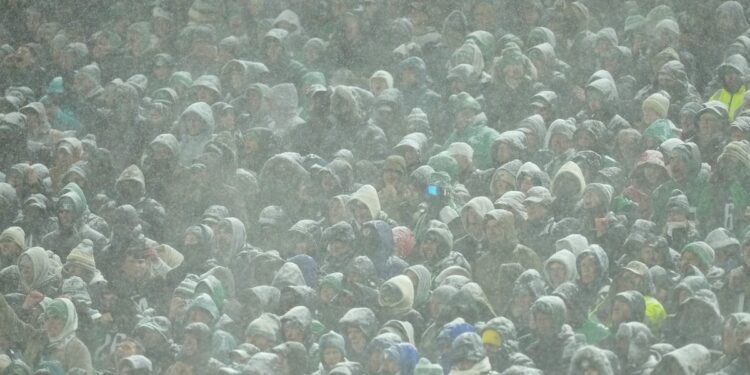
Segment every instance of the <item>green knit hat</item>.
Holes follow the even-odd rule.
[[[55,317],[60,319],[67,322],[68,316],[68,312],[66,304],[60,300],[54,300],[45,308],[45,313],[47,317]]]
[[[688,252],[695,254],[700,260],[704,267],[709,268],[714,264],[715,257],[715,253],[713,249],[706,243],[702,241],[698,241],[687,244],[683,249],[682,252],[683,255]]]

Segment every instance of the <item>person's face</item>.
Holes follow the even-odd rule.
[[[148,265],[145,259],[137,259],[131,256],[126,256],[126,257],[121,267],[122,272],[131,280],[142,280],[146,274],[148,269]]]
[[[231,131],[235,129],[235,116],[234,111],[230,110],[222,113],[219,118],[219,121],[221,125],[221,129]]]
[[[231,226],[232,225],[224,224],[218,226],[216,233],[216,242],[219,248],[227,248],[231,245],[232,241],[233,233]]]
[[[576,145],[579,150],[593,150],[596,145],[596,140],[592,134],[588,132],[578,132],[576,135]]]
[[[495,158],[497,163],[501,165],[512,160],[513,158],[513,150],[511,146],[505,143],[500,143],[496,150]]]
[[[348,40],[354,40],[359,36],[360,32],[360,26],[357,20],[353,17],[347,17],[344,22],[344,34]]]
[[[599,195],[595,192],[590,190],[583,193],[582,201],[584,209],[589,210],[593,210],[597,208],[602,204]]]
[[[192,136],[196,136],[200,134],[202,132],[203,128],[203,124],[200,120],[200,119],[194,116],[190,116],[187,120],[187,128],[188,134]],[[200,89],[199,92],[201,91]]]
[[[351,244],[338,240],[334,240],[328,244],[327,250],[329,254],[335,257],[342,256],[348,253],[351,249]]]
[[[31,284],[34,279],[34,275],[33,264],[31,260],[28,256],[22,256],[19,263],[19,271],[23,281],[27,284]]]
[[[630,271],[625,271],[622,275],[620,279],[620,291],[634,290],[638,290],[638,285],[639,287],[642,277]]]
[[[737,128],[732,128],[729,130],[730,134],[730,140],[733,141],[739,141],[746,140],[746,137],[742,130],[741,130]]]
[[[21,250],[14,242],[10,241],[2,241],[0,244],[0,258],[10,260],[14,259],[20,254]]]
[[[326,285],[326,286],[321,287],[319,294],[320,299],[325,303],[329,303],[335,298],[337,293],[336,293],[335,289],[331,287]]]
[[[388,83],[382,78],[375,78],[371,80],[370,81],[370,91],[376,98],[384,90],[388,88]]]
[[[141,43],[142,38],[140,34],[133,32],[128,32],[126,35],[126,46],[128,50],[133,51],[137,51]]]
[[[101,37],[96,40],[92,53],[95,58],[100,58],[104,57],[108,55],[112,52],[113,48],[111,42],[106,37]]]
[[[672,158],[669,163],[668,167],[673,179],[680,181],[684,179],[687,175],[688,171],[688,166],[686,161],[679,158]]]
[[[439,243],[438,242],[434,235],[428,235],[425,239],[420,246],[420,250],[423,256],[429,260],[433,260],[439,255],[438,250]]]
[[[281,56],[283,50],[280,42],[274,39],[268,39],[266,45],[265,51],[266,57],[270,60],[268,61],[274,62],[278,60]]]
[[[343,361],[343,356],[341,352],[337,349],[333,348],[326,348],[323,353],[323,363],[329,368],[342,361]]]
[[[721,123],[719,119],[714,115],[709,113],[705,113],[699,117],[698,122],[698,135],[700,139],[707,140],[715,134],[721,132]]]
[[[591,256],[586,256],[581,260],[580,265],[580,274],[581,282],[586,285],[593,283],[598,275],[598,265],[595,257]]]
[[[524,6],[521,10],[520,15],[521,13],[521,18],[526,25],[532,26],[537,24],[540,18],[539,12],[532,6]]]
[[[368,373],[373,374],[378,373],[381,368],[382,358],[383,356],[382,351],[374,350],[367,359],[367,367]]]
[[[723,328],[722,335],[722,347],[724,355],[732,355],[736,354],[736,348],[737,350],[735,335],[735,328],[730,324],[725,324]]]
[[[484,237],[484,225],[483,218],[477,213],[473,210],[469,210],[467,214],[465,231],[470,234],[474,239],[478,240],[482,240]]]
[[[57,316],[50,316],[45,319],[44,325],[45,323],[45,330],[49,338],[50,337],[56,337],[60,335],[63,331],[65,324],[64,320]]]
[[[501,171],[500,176],[494,179],[493,186],[494,195],[499,198],[506,192],[514,190],[515,186],[515,182],[513,177],[509,174]]]
[[[145,348],[156,348],[160,345],[165,344],[164,340],[159,334],[152,330],[148,329],[146,330],[142,330],[138,332],[137,336],[139,340]]]
[[[417,84],[418,80],[417,72],[413,69],[406,69],[401,72],[401,81],[403,85],[408,87]]]
[[[76,276],[80,277],[85,280],[85,277],[84,277],[87,273],[85,269],[79,265],[78,264],[70,263],[72,264],[67,264],[64,268],[65,273],[70,276]]]
[[[75,214],[70,210],[60,210],[58,213],[58,220],[61,227],[64,228],[68,229],[72,227],[75,222]]]
[[[414,26],[420,27],[424,26],[427,22],[429,17],[427,13],[421,10],[415,9],[413,7],[409,13],[409,19]]]
[[[449,83],[450,93],[453,94],[458,94],[464,91],[466,91],[466,83],[463,81],[459,79],[452,79]]]
[[[686,213],[680,211],[674,210],[670,210],[667,215],[667,222],[670,223],[686,223],[688,220]]]
[[[536,221],[545,219],[547,216],[547,209],[543,204],[530,202],[526,205],[527,213],[527,221]]]
[[[327,172],[321,172],[321,177],[320,181],[321,187],[324,191],[328,192],[332,192],[337,186],[337,182],[336,180],[331,173]]]
[[[681,255],[680,260],[680,267],[682,272],[684,273],[688,271],[690,266],[693,266],[699,269],[703,269],[700,259],[696,254],[691,251],[686,251]]]
[[[485,231],[486,237],[489,243],[494,244],[502,243],[505,239],[506,235],[505,230],[500,222],[496,220],[487,220],[485,224]]]
[[[647,165],[644,169],[644,176],[647,182],[653,185],[659,182],[663,181],[664,177],[663,170],[655,166],[651,165]]]
[[[549,315],[542,313],[533,314],[533,321],[534,323],[533,328],[534,332],[537,337],[545,338],[554,335],[553,328],[553,323],[552,319]]]
[[[22,66],[26,66],[32,63],[34,59],[33,57],[33,53],[31,51],[28,47],[20,47],[17,52],[16,56],[18,56],[19,61]]]
[[[360,225],[364,223],[373,219],[370,211],[368,207],[364,203],[358,202],[353,203],[353,215],[355,219]]]
[[[196,308],[191,310],[188,317],[188,322],[193,323],[200,322],[210,326],[213,320],[210,314],[205,310],[201,308]]]
[[[722,79],[724,86],[729,92],[734,93],[738,90],[743,83],[742,77],[737,71],[732,70],[723,75]]]
[[[570,197],[577,194],[579,190],[579,184],[571,175],[566,174],[559,177],[558,181],[555,185],[555,189],[554,194],[558,197]]]
[[[640,251],[640,260],[649,267],[651,267],[659,264],[660,258],[657,251],[653,247],[647,246],[643,246]]]
[[[286,324],[283,331],[284,335],[285,341],[304,343],[305,337],[304,331],[298,325],[294,324]]]
[[[642,120],[644,124],[644,125],[648,126],[661,117],[654,109],[650,107],[645,107],[647,108],[642,108]]]
[[[522,78],[524,74],[524,66],[519,63],[512,63],[507,65],[503,69],[503,74],[506,80],[516,80]]]
[[[359,352],[363,351],[367,344],[367,339],[362,330],[356,327],[347,327],[346,333],[349,344],[353,349]]]
[[[547,267],[547,271],[551,282],[554,288],[555,287],[566,281],[567,272],[566,267],[562,264],[558,262],[550,262]]]
[[[205,102],[206,103],[211,104],[215,103],[214,92],[207,88],[202,86],[196,88],[196,97],[197,101]]]
[[[459,112],[456,116],[455,123],[454,127],[458,130],[462,130],[471,125],[472,121],[477,113],[470,109],[466,109]]]
[[[671,75],[664,73],[659,73],[657,76],[657,82],[659,86],[659,88],[663,89],[669,92],[674,88],[677,83],[677,82]]]
[[[131,341],[123,341],[116,346],[116,357],[120,359],[129,357],[138,354],[137,347],[135,343]]]
[[[388,374],[398,374],[400,370],[398,364],[394,360],[389,358],[384,360],[382,365],[382,369],[383,373]]]
[[[614,327],[618,327],[620,323],[626,322],[630,319],[631,315],[631,310],[629,305],[623,301],[616,299],[614,302],[612,307],[610,319]]]
[[[554,134],[550,139],[550,148],[553,152],[553,153],[557,155],[561,154],[567,150],[572,147],[572,141],[567,137],[561,134]]]
[[[386,185],[396,185],[400,179],[402,175],[398,172],[393,170],[388,169],[390,170],[385,170],[383,173],[383,180]]]
[[[412,148],[408,147],[404,152],[402,156],[403,156],[405,160],[407,165],[414,165],[419,162],[419,155],[417,151]]]
[[[521,177],[520,181],[517,181],[518,189],[520,191],[526,194],[531,188],[535,186],[535,183],[533,178],[529,176],[525,175]]]
[[[183,339],[183,343],[182,350],[187,357],[191,357],[198,354],[198,342],[196,338],[192,335],[185,335]]]

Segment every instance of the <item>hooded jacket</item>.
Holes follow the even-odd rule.
[[[592,307],[597,303],[604,288],[608,286],[610,282],[609,275],[609,268],[610,264],[608,256],[601,246],[596,245],[592,245],[584,250],[577,256],[576,261],[577,269],[580,270],[583,259],[588,258],[593,258],[597,267],[595,279],[590,283],[584,284],[579,275],[576,283],[579,287],[581,291],[581,302],[587,310]]]
[[[687,172],[684,180],[678,181],[673,177],[655,190],[653,194],[654,210],[651,220],[661,227],[666,223],[667,204],[674,190],[677,189],[684,192],[692,209],[695,213],[695,219],[704,226],[710,222],[711,202],[711,197],[708,171],[702,168],[702,160],[697,145],[689,142],[675,146],[668,157],[673,159],[678,158],[686,162],[687,166]],[[705,229],[701,227],[699,230]]]
[[[481,333],[483,343],[487,344],[488,338],[493,336],[489,332],[494,332],[500,340],[500,347],[494,352],[488,352],[488,356],[491,364],[494,371],[501,372],[513,366],[535,367],[533,361],[524,354],[519,351],[516,330],[514,324],[508,319],[504,317],[496,317],[486,323]]]
[[[354,328],[360,330],[364,335],[367,341],[368,342],[376,336],[379,324],[374,312],[368,308],[361,307],[351,309],[344,314],[339,321],[339,324],[342,332],[347,332],[347,328]],[[367,359],[365,356],[366,351],[358,352],[347,343],[347,351],[349,359],[353,361],[363,363]]]
[[[707,348],[699,344],[689,344],[666,354],[652,372],[653,374],[668,373],[678,373],[690,375],[695,375],[702,374],[708,371],[711,363],[711,354]]]
[[[342,357],[342,362],[347,362],[347,352],[344,337],[333,331],[331,331],[321,336],[318,342],[320,355],[319,362],[320,360],[319,370],[314,374],[321,375],[327,375],[334,366],[328,367],[324,365],[324,354],[327,349],[331,348],[340,352]]]
[[[569,374],[583,374],[588,372],[586,371],[594,371],[600,375],[614,375],[615,373],[612,365],[609,360],[608,356],[604,350],[594,346],[583,346],[576,351],[571,361]]]
[[[35,367],[41,362],[48,361],[58,361],[62,366],[64,371],[76,368],[83,369],[87,374],[93,371],[90,354],[87,348],[75,335],[78,328],[78,318],[75,306],[68,298],[58,298],[51,301],[45,308],[45,314],[54,315],[64,320],[64,325],[59,335],[52,337],[48,336],[44,330],[35,328],[19,319],[8,304],[4,296],[0,296],[0,324],[8,329],[7,335],[13,338],[16,343],[25,347],[23,354],[24,361]]]
[[[414,290],[411,280],[406,275],[399,275],[385,282],[380,288],[380,294],[378,298],[379,304],[387,310],[386,316],[397,318],[405,316],[413,310]]]
[[[576,265],[576,256],[568,250],[560,250],[554,254],[544,262],[543,271],[545,279],[549,286],[554,288],[556,286],[551,279],[549,273],[549,268],[551,263],[557,263],[562,264],[565,269],[565,277],[562,282],[574,282],[578,276]]]
[[[469,233],[455,241],[454,250],[460,253],[470,262],[474,262],[479,256],[482,250],[482,243],[484,239],[483,229],[481,233]],[[464,229],[468,229],[468,216],[470,211],[475,213],[479,217],[483,219],[487,212],[494,208],[492,201],[486,197],[480,196],[471,199],[461,208],[460,213],[461,222]]]
[[[555,175],[552,181],[550,190],[555,198],[553,202],[553,213],[557,219],[564,217],[571,216],[574,211],[575,206],[583,193],[586,183],[583,173],[580,168],[576,163],[569,161],[563,165]],[[568,196],[563,196],[559,195],[558,188],[562,175],[572,179],[577,186],[575,190]]]
[[[535,301],[531,308],[532,314],[545,314],[551,321],[550,332],[544,333],[544,336],[534,335],[535,339],[523,352],[527,354],[534,362],[540,370],[544,371],[545,374],[563,374],[570,363],[575,352],[580,345],[573,333],[572,328],[565,323],[565,319],[566,309],[564,301],[558,297],[554,296],[543,296]]]
[[[214,128],[214,117],[210,105],[202,102],[196,102],[187,107],[178,120],[182,134],[181,138],[180,163],[186,166],[192,164],[193,160],[201,154],[205,145],[212,139]],[[200,122],[202,126],[198,134],[194,135],[188,134],[186,127],[189,116],[195,118]]]
[[[469,124],[462,130],[454,129],[447,138],[444,144],[448,145],[458,142],[463,142],[469,144],[474,151],[473,161],[475,166],[480,169],[485,169],[491,167],[492,163],[491,146],[495,139],[499,136],[498,132],[488,126],[487,117],[481,110],[479,103],[467,93],[464,92],[459,94],[453,95],[449,98],[449,104],[454,115],[458,114],[462,109],[473,108],[476,114]]]

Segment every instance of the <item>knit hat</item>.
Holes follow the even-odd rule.
[[[12,242],[16,244],[22,251],[25,247],[25,233],[22,228],[16,226],[12,226],[4,230],[0,235],[0,242]]]
[[[722,163],[726,159],[733,159],[743,166],[746,170],[750,170],[750,144],[745,140],[740,141],[734,141],[727,144],[721,154],[718,158],[718,163]]]
[[[414,107],[411,111],[406,118],[406,125],[409,132],[427,132],[431,131],[428,117],[422,109],[418,107]]]
[[[673,190],[670,197],[667,202],[667,211],[675,211],[681,213],[688,214],[690,209],[689,201],[686,195],[682,191],[678,190]]]
[[[670,99],[668,94],[661,92],[656,92],[648,97],[643,101],[642,108],[644,110],[648,108],[652,109],[656,113],[658,114],[660,118],[665,118],[668,116],[668,112],[670,104]]]
[[[188,274],[180,283],[174,290],[174,296],[180,296],[186,298],[191,298],[195,291],[197,284],[199,280],[199,276],[194,274]]]
[[[437,364],[433,364],[426,358],[421,358],[417,364],[414,371],[414,375],[443,375],[443,370],[441,366]]]
[[[391,155],[385,159],[383,167],[383,171],[393,171],[398,173],[402,175],[402,176],[406,174],[406,161],[402,156],[398,155]]]
[[[55,299],[45,308],[45,313],[47,317],[55,317],[59,318],[64,321],[67,321],[68,315],[68,310],[66,305],[63,301],[59,299]]]
[[[715,253],[713,249],[706,243],[702,241],[698,241],[687,244],[682,250],[683,255],[688,252],[692,253],[698,257],[705,268],[709,268],[713,265],[715,258]]]
[[[472,147],[468,144],[463,142],[455,142],[450,144],[447,150],[451,155],[457,155],[464,156],[470,160],[473,158],[474,151]]]
[[[449,104],[451,109],[454,113],[458,113],[464,110],[469,109],[473,110],[477,112],[481,112],[481,104],[474,98],[469,94],[465,92],[462,92],[458,94],[451,95],[449,99]]]
[[[79,265],[89,271],[92,272],[96,271],[96,267],[95,260],[93,252],[93,242],[89,239],[85,239],[75,247],[69,254],[66,259],[66,264],[74,264]]]

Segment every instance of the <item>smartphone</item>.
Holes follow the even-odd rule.
[[[426,187],[426,189],[425,193],[430,197],[440,197],[442,194],[442,190],[439,186],[431,184]]]

